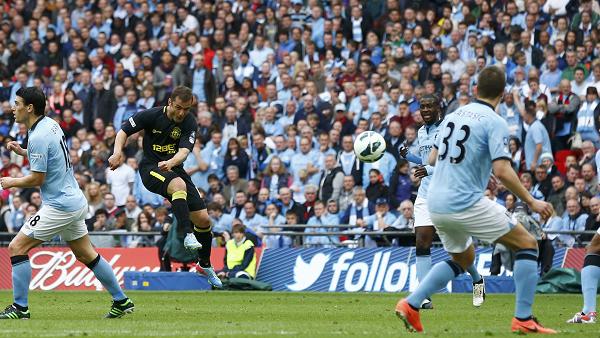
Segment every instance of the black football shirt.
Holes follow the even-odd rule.
[[[147,164],[154,164],[171,159],[177,153],[180,148],[186,148],[191,151],[194,145],[197,126],[197,122],[192,114],[188,113],[181,123],[177,123],[167,117],[167,106],[160,106],[141,111],[135,114],[122,124],[122,130],[129,136],[144,129],[145,133],[143,139],[143,154],[142,163]]]

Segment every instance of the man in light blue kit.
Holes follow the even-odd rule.
[[[105,318],[117,318],[134,311],[134,303],[123,293],[110,264],[96,252],[89,239],[85,219],[88,209],[87,202],[75,179],[70,161],[65,137],[58,123],[44,115],[46,100],[44,93],[37,87],[20,88],[16,94],[15,104],[12,109],[17,123],[24,123],[29,128],[27,149],[23,149],[16,141],[8,142],[7,148],[19,155],[28,157],[31,171],[30,175],[20,178],[5,177],[0,179],[0,189],[37,187],[41,188],[42,208],[24,224],[20,231],[9,245],[9,252],[11,257],[14,303],[8,306],[0,315],[0,319],[29,319],[28,294],[31,277],[31,268],[28,253],[31,249],[59,235],[66,241],[77,259],[88,267],[112,296],[113,300],[112,306]]]
[[[418,166],[415,172],[415,176],[421,178],[421,183],[419,187],[418,194],[414,206],[414,211],[415,217],[414,226],[416,238],[416,272],[419,283],[421,283],[431,268],[431,248],[435,231],[434,224],[431,220],[429,211],[427,207],[427,196],[430,183],[434,168],[432,165]],[[429,156],[432,149],[439,130],[441,111],[441,102],[435,95],[425,95],[420,100],[420,111],[425,123],[418,131],[417,142],[417,146],[419,150],[419,157],[408,152],[408,148],[404,147],[400,147],[400,155],[412,162],[421,165],[429,162]],[[485,291],[483,278],[478,273],[476,268],[473,263],[467,270],[472,277],[473,281],[473,305],[478,307],[483,304],[485,297]],[[421,306],[422,309],[432,309],[433,306],[430,299],[426,298]]]
[[[419,308],[423,300],[441,288],[473,264],[475,252],[472,242],[472,236],[484,241],[501,243],[515,252],[514,277],[516,289],[516,306],[511,331],[523,333],[556,333],[556,331],[545,328],[532,316],[532,307],[537,281],[537,261],[538,253],[537,242],[522,225],[509,217],[505,208],[483,196],[493,169],[495,176],[520,199],[528,204],[531,210],[548,219],[553,213],[552,206],[546,202],[535,200],[521,184],[511,165],[511,157],[508,148],[509,131],[506,122],[494,111],[501,99],[505,84],[505,76],[502,70],[494,66],[483,69],[479,75],[477,88],[478,100],[460,108],[445,118],[440,127],[434,148],[431,152],[429,163],[435,166],[427,200],[431,218],[445,249],[451,256],[450,260],[436,264],[414,292],[396,305],[396,313],[409,331],[423,332],[419,314]]]

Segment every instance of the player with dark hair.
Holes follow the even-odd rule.
[[[431,268],[431,248],[435,232],[434,224],[431,220],[427,205],[427,196],[432,175],[434,171],[434,167],[430,165],[421,165],[422,163],[428,163],[430,153],[438,133],[438,129],[441,122],[440,117],[442,112],[442,108],[440,100],[437,96],[429,94],[423,96],[420,101],[420,111],[425,124],[418,131],[418,135],[417,139],[419,151],[419,156],[409,153],[407,147],[403,146],[400,149],[400,155],[412,162],[420,165],[415,171],[415,176],[421,179],[417,197],[414,206],[414,227],[416,239],[416,272],[419,283],[421,283]],[[473,305],[477,307],[481,306],[485,298],[485,291],[483,278],[479,274],[474,264],[471,264],[467,270],[472,277],[473,281]],[[421,306],[424,310],[433,308],[432,304],[430,299],[426,298]]]
[[[213,286],[221,288],[222,284],[211,265],[210,260],[212,239],[211,224],[205,202],[200,196],[190,177],[183,168],[183,163],[193,148],[195,141],[197,125],[195,118],[189,111],[194,105],[195,100],[190,89],[186,87],[181,86],[175,88],[169,98],[167,106],[160,106],[138,112],[123,123],[122,128],[116,136],[113,153],[109,160],[110,169],[114,170],[122,164],[124,159],[123,148],[128,137],[135,133],[144,130],[143,144],[143,157],[139,166],[140,176],[145,187],[150,191],[161,195],[170,201],[180,228],[187,233],[183,245],[189,250],[197,250],[199,264]]]
[[[478,100],[459,108],[444,119],[440,126],[439,134],[430,155],[429,164],[436,166],[430,185],[427,202],[430,215],[444,248],[450,255],[452,259],[435,264],[414,292],[397,303],[395,311],[409,331],[424,331],[420,319],[419,308],[424,300],[439,290],[473,264],[475,255],[472,236],[484,241],[501,243],[515,252],[515,260],[513,272],[516,292],[516,305],[511,331],[521,333],[556,333],[556,331],[543,327],[532,315],[532,308],[538,276],[537,271],[538,248],[536,239],[513,217],[511,218],[504,207],[483,196],[493,169],[495,176],[511,191],[544,219],[548,219],[554,211],[551,204],[534,199],[521,184],[511,164],[511,156],[508,148],[509,132],[507,124],[495,111],[504,91],[505,73],[493,65],[482,70],[478,78]]]
[[[117,318],[134,311],[134,304],[122,291],[110,264],[96,252],[90,241],[85,220],[88,210],[87,202],[75,179],[63,131],[53,119],[45,116],[46,97],[40,89],[32,87],[18,89],[13,109],[16,123],[22,123],[29,129],[27,146],[25,150],[15,141],[7,142],[7,148],[17,154],[29,158],[31,174],[18,178],[4,177],[0,179],[0,189],[40,187],[43,205],[23,226],[8,246],[12,268],[12,279],[14,302],[0,313],[0,319],[29,319],[31,315],[28,306],[28,293],[32,275],[32,270],[28,255],[31,249],[59,235],[66,241],[76,258],[90,269],[113,298],[113,304],[106,318]]]
[[[584,261],[583,269],[581,271],[581,286],[584,302],[582,311],[575,314],[567,323],[578,323],[589,324],[596,323],[597,319],[596,306],[596,299],[598,284],[600,281],[600,230],[599,228],[589,244],[586,248],[586,255]]]

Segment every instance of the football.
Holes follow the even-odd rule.
[[[360,134],[355,140],[354,145],[354,151],[356,155],[361,161],[369,163],[375,162],[382,158],[385,152],[386,147],[386,143],[383,136],[377,132],[371,131],[365,131]]]

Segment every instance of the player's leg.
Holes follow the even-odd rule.
[[[14,304],[6,308],[4,312],[0,313],[0,319],[14,319],[29,318],[30,314],[28,310],[28,292],[31,279],[31,269],[28,254],[31,249],[46,241],[50,240],[59,233],[64,225],[68,222],[71,215],[57,210],[47,206],[44,206],[23,225],[19,232],[9,245],[9,253],[11,257],[13,286],[14,300]]]
[[[190,220],[190,212],[187,199],[188,199],[187,185],[183,179],[179,177],[175,177],[169,181],[167,187],[167,193],[170,197],[171,202],[175,216],[178,222],[178,227],[187,234],[184,240],[184,246],[190,250],[196,250],[201,248],[202,246],[192,234],[193,232],[192,224]]]
[[[28,296],[29,286],[31,279],[32,272],[28,254],[30,250],[43,242],[43,241],[29,237],[20,231],[8,246],[12,268],[13,298],[13,304],[9,305],[4,311],[0,313],[0,319],[30,319],[30,314],[28,307]]]
[[[103,286],[111,295],[113,300],[113,304],[110,311],[106,314],[105,318],[118,318],[128,313],[134,312],[134,303],[126,296],[121,288],[112,268],[110,264],[99,254],[94,249],[87,234],[86,233],[83,237],[67,242],[77,259],[88,267]]]
[[[399,301],[396,307],[396,314],[402,320],[409,331],[415,331],[419,332],[423,330],[418,310],[424,299],[429,298],[432,294],[445,287],[447,283],[459,275],[465,272],[466,268],[473,264],[474,256],[474,250],[471,237],[464,229],[462,225],[447,215],[432,216],[433,220],[436,225],[438,234],[446,251],[450,252],[452,259],[435,264],[414,292],[406,298]]]
[[[417,279],[421,284],[425,277],[429,272],[432,264],[431,255],[431,248],[435,232],[435,228],[431,225],[417,226],[417,222],[415,222],[416,251],[416,271]],[[424,309],[432,309],[433,307],[431,300],[426,298],[421,306]]]
[[[188,176],[183,176],[186,180],[188,196],[188,203],[190,211],[190,216],[194,229],[193,229],[195,237],[202,246],[198,251],[198,260],[200,267],[203,271],[199,271],[200,273],[204,273],[207,277],[210,284],[218,288],[222,288],[222,283],[213,268],[210,260],[213,235],[212,230],[212,225],[207,210],[205,201],[200,196],[196,188],[191,180]]]
[[[597,318],[596,309],[596,299],[598,282],[600,281],[600,229],[586,248],[586,254],[583,268],[581,272],[582,290],[583,298],[584,302],[582,311],[578,313],[567,322],[570,323],[595,323]]]
[[[108,262],[96,252],[92,244],[87,233],[87,228],[85,224],[85,216],[87,212],[87,206],[74,213],[70,222],[60,233],[62,238],[66,241],[77,260],[86,265],[93,273],[107,291],[111,294],[113,301],[111,309],[105,318],[117,318],[123,316],[124,314],[133,312],[134,306],[133,302],[126,296],[121,288],[112,268]]]
[[[555,333],[555,331],[550,329],[545,328],[539,324],[532,314],[532,307],[538,279],[537,268],[538,249],[536,240],[521,224],[517,224],[507,233],[496,240],[512,250],[515,254],[515,261],[513,271],[513,276],[516,288],[516,299],[515,314],[512,323],[512,332],[535,333]]]

